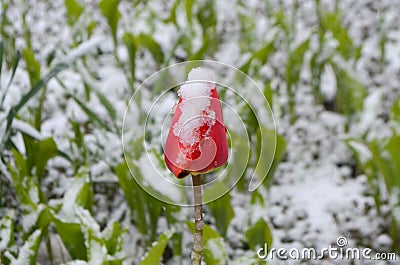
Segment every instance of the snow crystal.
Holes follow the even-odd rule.
[[[200,141],[200,136],[198,131],[201,126],[206,124],[210,127],[214,125],[215,121],[215,112],[209,109],[211,102],[211,89],[215,87],[215,85],[209,72],[203,68],[199,67],[191,70],[188,75],[188,82],[182,85],[178,93],[182,100],[179,106],[181,111],[181,115],[177,123],[174,125],[173,130],[174,135],[180,138],[181,143],[186,146],[190,146]]]

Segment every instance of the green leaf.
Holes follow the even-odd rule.
[[[361,47],[356,48],[349,35],[348,30],[342,24],[342,19],[339,12],[337,11],[335,12],[327,12],[322,15],[321,25],[325,30],[329,30],[332,34],[339,44],[338,49],[342,56],[346,59],[354,58],[358,59],[360,55]]]
[[[257,151],[257,165],[255,169],[255,172],[259,179],[260,180],[268,180],[263,183],[268,186],[268,185],[272,179],[276,169],[279,163],[283,158],[285,154],[286,150],[286,143],[285,139],[274,130],[269,129],[262,125],[261,125],[257,132],[257,144],[258,142]]]
[[[205,242],[206,240],[219,238],[221,237],[217,231],[216,231],[208,225],[206,224],[205,223],[203,233]],[[187,221],[186,224],[191,232],[194,233],[195,229],[194,222],[191,222]]]
[[[244,176],[247,169],[251,154],[251,150],[250,145],[248,141],[245,137],[238,134],[231,130],[230,135],[231,146],[230,147],[232,151],[232,160],[229,164],[226,169],[226,176],[229,176],[228,180],[238,180],[238,189],[242,191],[246,189],[246,180]],[[232,183],[227,183],[225,184],[229,185]]]
[[[125,33],[123,36],[122,40],[128,51],[129,56],[130,70],[131,70],[130,73],[132,81],[133,83],[135,79],[136,58],[137,45],[136,43],[135,36],[130,33]]]
[[[2,235],[0,239],[0,245],[6,248],[8,248],[14,245],[14,220],[13,222],[14,216],[14,212],[10,212],[4,217],[0,220],[0,234]]]
[[[287,65],[286,68],[286,72],[287,82],[291,84],[297,84],[299,80],[300,73],[303,62],[305,52],[307,51],[309,46],[310,41],[311,40],[307,39],[297,46],[294,50],[290,52]]]
[[[214,1],[210,0],[206,0],[199,8],[199,9],[196,15],[198,20],[199,21],[203,31],[203,36],[204,36],[209,28],[215,28],[217,21],[217,14],[215,9],[215,5]]]
[[[11,261],[11,264],[15,264],[36,265],[37,252],[38,252],[42,234],[42,230],[38,229],[31,234],[20,249],[17,258]],[[11,256],[10,252],[8,256]]]
[[[295,92],[293,86],[297,84],[299,80],[300,76],[300,72],[303,64],[304,54],[308,49],[310,41],[309,38],[297,46],[293,51],[289,53],[288,61],[286,67],[286,75],[287,91],[289,99],[289,110],[291,118],[290,119],[292,124],[296,120],[295,106]]]
[[[225,265],[228,259],[227,254],[225,248],[225,243],[223,238],[213,229],[209,225],[204,225],[203,235],[204,237],[204,248],[203,252],[204,256],[204,260],[207,265]],[[194,222],[185,222],[193,234],[194,231]]]
[[[274,50],[274,44],[275,40],[272,40],[264,45],[262,48],[253,53],[253,59],[257,59],[258,60],[263,64],[265,64],[266,63],[269,56]]]
[[[23,136],[26,150],[27,162],[27,168],[30,173],[34,174],[38,178],[38,182],[40,183],[45,174],[45,170],[48,160],[58,155],[58,149],[56,144],[53,138],[49,138],[42,140],[38,141],[26,135]]]
[[[143,259],[139,264],[140,265],[152,265],[159,264],[159,263],[164,252],[164,250],[168,243],[174,233],[174,232],[169,230],[160,235],[159,239],[155,242],[153,243],[151,248],[147,253]]]
[[[190,25],[192,24],[193,10],[193,6],[194,0],[186,0],[185,3],[185,8],[187,20]]]
[[[220,238],[216,238],[210,239],[205,242],[204,255],[204,259],[207,265],[226,265],[227,263],[228,257],[225,248],[225,243],[223,237],[218,237]]]
[[[106,228],[103,232],[106,246],[107,248],[107,252],[110,256],[115,254],[122,249],[122,242],[121,238],[120,238],[123,232],[121,229],[120,225],[118,222],[114,222]]]
[[[264,219],[260,218],[258,221],[245,232],[245,236],[246,240],[250,247],[250,248],[255,250],[257,247],[264,246],[265,242],[266,243],[270,246],[272,245],[272,234],[268,225],[264,220]]]
[[[53,216],[53,222],[58,233],[60,237],[72,258],[75,259],[87,260],[87,252],[85,244],[85,240],[84,235],[81,230],[81,225],[78,223],[64,221],[56,216]]]
[[[29,49],[24,49],[22,53],[27,65],[28,75],[29,73],[30,82],[31,86],[32,86],[40,80],[40,68],[41,70],[40,64],[35,58],[33,51]]]
[[[5,98],[15,76],[16,70],[19,64],[19,61],[21,57],[21,53],[18,51],[17,50],[13,59],[13,64],[10,78],[4,91],[0,102],[0,108],[3,105]],[[4,51],[4,49],[2,49],[2,54]],[[0,72],[0,77],[1,75],[1,70]],[[5,47],[3,46],[2,46],[3,48]],[[1,43],[2,45],[2,42]],[[2,55],[3,57],[3,54]]]
[[[393,168],[392,181],[393,186],[389,188],[391,188],[391,189],[395,188],[399,188],[400,190],[400,163],[397,161],[400,161],[400,135],[397,135],[393,130],[393,134],[392,136],[387,144],[385,149],[389,152],[391,160],[390,164],[387,166],[392,165]],[[398,198],[399,204],[400,202],[400,198]]]
[[[11,108],[7,117],[7,122],[5,134],[4,140],[5,138],[6,142],[9,138],[11,134],[11,127],[13,120],[21,108],[23,108],[28,101],[35,96],[38,91],[44,86],[45,86],[50,79],[56,75],[61,71],[67,67],[67,64],[61,63],[59,64],[58,64],[46,75],[35,84],[28,93],[23,96],[18,103],[18,104]]]
[[[114,169],[118,178],[120,185],[124,192],[125,198],[131,211],[132,218],[140,233],[145,236],[148,243],[154,240],[156,235],[157,224],[163,205],[160,201],[154,198],[142,189],[137,183],[131,175],[126,163],[123,162],[116,167]],[[139,170],[134,163],[130,166],[134,174],[140,174]]]
[[[172,22],[177,28],[178,26],[176,19],[176,14],[178,6],[179,6],[180,0],[175,0],[175,1],[172,7],[170,12],[169,17],[165,22]]]
[[[95,123],[107,131],[111,132],[113,131],[106,122],[102,119],[96,114],[91,110],[81,101],[78,98],[71,94],[68,94],[68,96],[72,98],[80,107],[83,111],[93,123]]]
[[[4,45],[2,41],[0,41],[0,76],[1,78],[2,69],[3,61]]]
[[[117,30],[118,22],[120,18],[120,13],[118,9],[119,0],[101,0],[99,4],[99,7],[103,15],[107,20],[109,27],[110,27],[114,43],[115,44],[117,44]]]
[[[396,122],[397,122],[400,127],[400,98],[398,98],[393,104],[391,112],[391,119]]]
[[[371,142],[369,147],[357,139],[345,139],[345,143],[354,154],[354,155],[357,160],[357,166],[360,170],[364,172],[367,178],[369,184],[373,192],[373,196],[377,207],[378,212],[380,212],[381,201],[380,188],[380,181],[378,181],[377,165],[377,161],[374,161],[373,155],[371,150],[379,146],[372,147],[371,144],[375,146],[375,143]],[[375,152],[381,153],[377,149]]]
[[[160,64],[164,61],[164,55],[160,45],[158,44],[150,34],[146,34],[142,33],[137,37],[137,41],[138,41],[140,47],[144,47],[150,52],[157,63]]]
[[[351,76],[348,72],[341,68],[336,65],[332,65],[336,76],[337,84],[337,92],[335,102],[335,110],[342,113],[348,117],[349,117],[354,113],[358,113],[362,111],[364,99],[367,93],[367,89],[364,84],[359,81]]]
[[[93,202],[93,196],[94,196],[92,184],[90,178],[89,166],[82,166],[77,173],[72,183],[64,196],[64,198],[74,199],[74,202],[78,205],[90,211],[92,210]]]
[[[74,0],[65,0],[64,2],[67,10],[68,24],[71,25],[75,24],[77,22],[83,11],[83,7],[78,1]]]
[[[231,262],[230,265],[242,265],[244,264],[249,265],[255,265],[266,264],[264,263],[260,263],[260,259],[256,254],[252,254],[252,255],[243,256],[239,257]]]
[[[16,169],[11,166],[11,164],[7,165],[11,175],[13,185],[18,199],[20,204],[28,207],[32,209],[36,209],[37,207],[36,203],[32,201],[31,197],[28,193],[27,187],[22,184],[31,183],[36,186],[32,179],[28,177],[26,162],[22,155],[14,148],[12,151],[15,159]],[[33,186],[29,188],[34,188]]]
[[[147,216],[145,208],[145,197],[141,189],[130,174],[127,164],[124,161],[114,168],[117,177],[120,185],[124,193],[125,199],[131,211],[133,221],[134,221],[136,226],[140,233],[144,235],[148,233],[149,229],[147,222]]]
[[[229,192],[225,192],[229,190],[224,183],[220,182],[216,182],[211,188],[204,191],[204,197],[210,196],[211,198],[215,194],[226,194],[219,198],[208,204],[208,208],[209,207],[213,216],[216,221],[216,226],[221,235],[225,236],[231,220],[234,216],[234,212],[231,204],[231,200]]]

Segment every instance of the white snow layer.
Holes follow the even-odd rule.
[[[173,128],[174,135],[180,138],[180,142],[186,146],[194,145],[200,141],[200,135],[198,131],[201,126],[207,124],[211,127],[215,122],[215,112],[209,109],[211,102],[211,90],[215,85],[209,72],[203,68],[199,67],[191,70],[188,75],[188,82],[182,85],[177,94],[183,99],[179,107],[181,111],[181,115],[178,121]]]

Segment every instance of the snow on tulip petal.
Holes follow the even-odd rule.
[[[204,173],[221,166],[226,163],[228,156],[228,148],[226,136],[226,130],[223,121],[222,110],[216,87],[209,72],[203,68],[195,68],[190,71],[187,82],[181,86],[178,92],[180,99],[176,108],[165,146],[164,155],[166,164],[176,177],[182,178],[190,174],[195,174]]]

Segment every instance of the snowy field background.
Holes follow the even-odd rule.
[[[327,256],[322,260],[272,260],[269,264],[400,264],[400,19],[400,1],[267,0],[237,1],[124,1],[110,0],[94,1],[72,0],[58,1],[0,0],[0,140],[0,264],[188,264],[192,246],[191,223],[194,209],[162,203],[148,195],[132,179],[124,158],[121,137],[126,128],[133,130],[124,147],[132,173],[148,181],[161,196],[181,197],[158,186],[144,157],[143,141],[151,143],[153,159],[158,169],[166,172],[158,133],[161,118],[168,116],[177,98],[174,90],[169,91],[149,123],[146,135],[140,134],[152,105],[165,89],[166,79],[145,88],[131,104],[132,109],[124,128],[123,119],[131,95],[150,75],[170,65],[190,60],[213,60],[234,66],[250,76],[263,91],[273,111],[278,135],[277,156],[263,185],[251,194],[247,189],[260,149],[258,136],[261,130],[274,133],[273,123],[255,124],[253,113],[232,95],[225,91],[220,99],[237,105],[251,143],[251,156],[242,180],[229,194],[205,207],[206,239],[205,264],[267,264],[257,257],[256,250],[266,242],[277,248],[314,248],[318,250],[335,244],[339,236],[347,237],[349,247],[372,249],[372,253],[395,253],[396,260],[334,260]],[[261,109],[245,82],[231,80],[238,91],[257,109]],[[227,123],[239,145],[232,142],[232,162],[246,161],[240,154],[242,137]],[[213,191],[218,193],[225,188],[217,185]],[[215,73],[226,80],[233,77]]]

